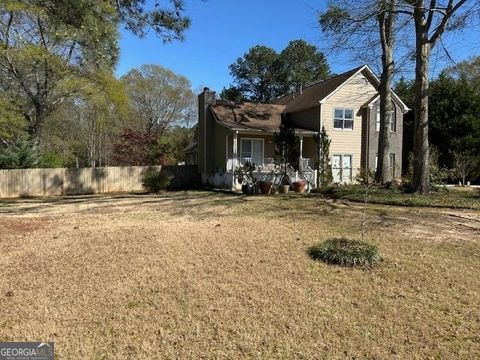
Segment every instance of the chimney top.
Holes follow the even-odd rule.
[[[205,92],[209,92],[210,91],[209,87],[204,87],[203,91]]]

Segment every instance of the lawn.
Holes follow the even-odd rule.
[[[418,194],[405,192],[397,188],[393,187],[389,189],[374,187],[369,190],[369,203],[403,206],[411,206],[447,208],[452,208],[480,210],[480,188],[468,187],[463,188],[459,187],[441,188],[426,195],[419,196]],[[365,189],[358,185],[349,185],[347,186],[329,187],[317,190],[320,195],[324,195],[330,198],[364,202]]]
[[[380,248],[385,261],[373,269],[342,268],[312,261],[306,251],[314,242],[333,236],[359,237],[361,204],[326,200],[318,196],[264,196],[248,197],[206,192],[173,192],[153,196],[133,195],[5,202],[0,207],[0,341],[55,341],[56,359],[177,358],[342,358],[442,358],[471,359],[480,357],[480,214],[475,210],[370,205],[368,210],[369,240]]]

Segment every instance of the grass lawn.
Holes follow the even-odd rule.
[[[439,358],[472,359],[480,357],[480,217],[479,211],[374,205],[369,206],[369,240],[380,248],[385,261],[371,270],[336,267],[313,261],[306,254],[308,247],[319,240],[334,236],[359,237],[361,204],[327,201],[318,196],[265,196],[249,197],[203,192],[178,192],[149,196],[121,196],[4,202],[0,209],[0,341],[55,341],[57,359],[188,358],[366,358],[370,359]]]
[[[420,196],[417,194],[403,192],[397,188],[393,188],[388,189],[375,187],[369,190],[369,202],[372,203],[403,206],[422,206],[446,208],[458,208],[480,210],[480,188],[467,187],[463,188],[452,187],[439,189],[439,191]],[[331,187],[327,188],[324,194],[332,198],[363,202],[365,190],[359,185],[348,185],[350,186]]]

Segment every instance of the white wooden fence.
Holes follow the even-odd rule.
[[[76,168],[36,169],[28,169],[0,170],[0,198],[38,196],[87,194],[117,192],[125,192],[138,191],[142,190],[142,175],[149,167],[131,166],[129,167]]]

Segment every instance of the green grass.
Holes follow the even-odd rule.
[[[412,193],[407,193],[398,188],[385,188],[375,187],[369,190],[368,201],[370,203],[392,205],[418,207],[460,208],[467,209],[480,210],[480,190],[472,188],[451,189],[443,188],[438,191],[423,195]],[[331,187],[319,189],[316,193],[328,198],[349,200],[350,201],[364,201],[364,189],[359,185],[344,185],[346,186]]]

